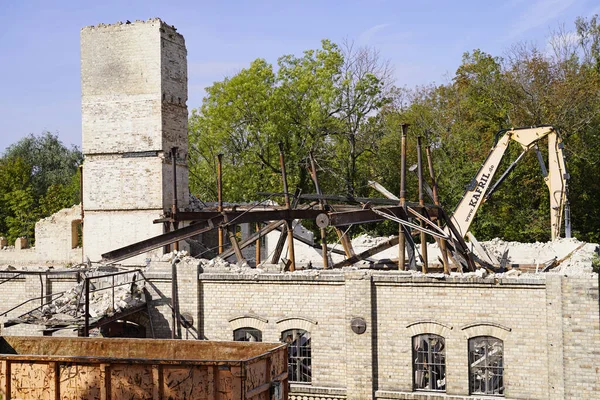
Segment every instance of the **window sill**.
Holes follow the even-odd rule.
[[[294,382],[290,384],[290,395],[295,394],[317,395],[323,398],[346,398],[346,389],[342,388],[323,387],[313,386],[308,383],[298,383]]]
[[[454,400],[492,400],[505,399],[504,395],[450,395],[445,392],[433,391],[427,391],[421,390],[409,392],[393,391],[377,390],[374,397],[378,400],[393,400],[398,399],[421,400],[431,400],[435,399]]]

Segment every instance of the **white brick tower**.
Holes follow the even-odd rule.
[[[86,27],[81,32],[82,126],[82,145],[85,158],[83,194],[84,220],[84,255],[96,262],[106,252],[163,233],[163,224],[152,224],[173,203],[171,147],[178,147],[177,168],[178,205],[185,207],[188,203],[188,171],[185,163],[188,149],[187,130],[188,125],[187,100],[187,53],[183,36],[172,27],[157,19]],[[127,264],[142,264],[147,254],[123,261]]]

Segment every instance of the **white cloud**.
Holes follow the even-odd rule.
[[[574,4],[577,0],[536,0],[528,7],[523,11],[511,28],[509,34],[509,38],[512,39],[517,37],[530,30],[543,26],[558,17]]]
[[[372,38],[379,32],[391,25],[390,23],[386,23],[382,24],[379,24],[372,27],[362,32],[359,36],[358,40],[358,44],[362,46],[367,45],[371,42]]]

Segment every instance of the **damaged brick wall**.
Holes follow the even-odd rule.
[[[178,295],[181,313],[190,313],[194,320],[191,328],[182,327],[182,339],[232,340],[234,329],[248,327],[262,330],[262,341],[279,341],[282,330],[301,329],[311,332],[312,383],[292,386],[292,396],[299,398],[367,398],[371,392],[374,398],[383,399],[411,398],[416,399],[469,398],[468,340],[473,337],[494,336],[504,342],[504,397],[509,398],[553,399],[570,398],[592,398],[600,389],[600,356],[597,351],[600,335],[597,276],[565,277],[557,274],[514,278],[447,278],[443,280],[394,272],[358,271],[316,271],[291,274],[242,274],[202,270],[191,258],[177,265]],[[445,338],[446,370],[446,393],[413,391],[412,336],[425,333],[439,335]],[[152,321],[157,337],[170,338],[172,328],[170,262],[152,263],[145,274],[153,284],[148,287],[153,296]],[[5,308],[40,294],[38,277],[26,277],[2,285],[7,294]],[[5,329],[6,334],[24,333],[40,335],[39,326]],[[45,290],[65,290],[69,282],[52,278]],[[355,318],[362,318],[366,324],[365,333],[355,333],[350,325]]]
[[[37,222],[35,228],[36,244],[35,248],[39,258],[47,263],[69,264],[67,263],[77,264],[82,262],[82,252],[81,243],[78,238],[81,233],[81,208],[79,204],[70,208],[64,209],[44,219]]]
[[[172,162],[170,152],[172,147],[178,147],[177,165],[178,201],[181,207],[188,206],[187,137],[187,54],[183,37],[174,28],[157,19],[126,24],[102,25],[83,28],[81,32],[82,122],[84,164],[84,254],[94,261],[99,260],[102,253],[163,233],[163,225],[153,223],[172,203]],[[144,264],[146,254],[125,261],[129,264]]]

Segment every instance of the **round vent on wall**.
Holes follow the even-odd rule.
[[[365,319],[360,317],[356,317],[351,320],[351,328],[354,333],[358,334],[362,334],[366,332],[367,325]]]

